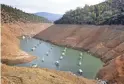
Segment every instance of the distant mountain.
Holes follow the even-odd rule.
[[[38,13],[33,13],[36,15],[47,18],[48,20],[52,21],[52,22],[57,20],[61,18],[63,16],[60,14],[56,14],[44,12],[36,12]]]

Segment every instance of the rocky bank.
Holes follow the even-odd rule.
[[[98,77],[104,80],[108,80],[109,82],[109,84],[124,84],[124,28],[123,30],[124,26],[122,25],[109,25],[111,26],[106,25],[102,26],[86,25],[73,25],[63,24],[59,24],[57,25],[53,25],[46,29],[47,30],[42,31],[38,34],[34,36],[35,38],[40,39],[51,42],[58,45],[66,46],[81,50],[84,50],[88,52],[101,59],[105,64],[102,69],[98,72],[97,77]]]

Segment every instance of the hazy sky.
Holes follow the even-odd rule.
[[[99,3],[105,0],[0,0],[1,5],[2,4],[4,4],[2,3],[7,4],[20,9],[24,11],[29,13],[42,12],[47,12],[60,14],[64,14],[67,10],[74,9],[77,7],[83,7],[85,4],[92,5]]]

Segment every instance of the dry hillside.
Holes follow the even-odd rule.
[[[59,25],[54,25],[45,30],[40,32],[40,33],[35,36],[34,37],[38,39],[42,39],[46,41],[49,41],[55,44],[60,45],[66,46],[74,48],[81,50],[84,50],[89,52],[95,56],[101,59],[105,64],[103,68],[102,68],[98,74],[99,77],[105,80],[111,81],[110,82],[110,84],[124,84],[124,81],[121,79],[124,79],[124,62],[123,64],[124,58],[123,60],[124,56],[124,26],[120,25],[113,25],[109,26],[105,25],[104,26],[84,25],[73,25],[57,24]]]
[[[2,65],[2,84],[96,84],[96,82],[91,80],[85,79],[86,78],[76,76],[70,73],[59,71],[46,69],[36,68],[19,67],[14,67],[10,66]]]

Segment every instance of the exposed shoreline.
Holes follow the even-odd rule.
[[[2,58],[1,61],[3,64],[12,65],[20,64],[25,63],[31,62],[32,61],[37,58],[36,56],[32,56],[26,55],[28,56],[24,55],[23,56],[19,56],[15,58],[7,58],[9,57],[5,58]]]
[[[93,56],[98,58],[106,64],[103,65],[103,69],[102,67],[97,74],[97,77],[104,80],[108,80],[109,82],[109,84],[117,83],[118,84],[123,84],[121,79],[123,79],[124,77],[124,73],[122,76],[123,71],[122,67],[124,67],[121,60],[119,59],[124,57],[124,31],[120,29],[124,28],[123,27],[123,25],[118,26],[110,25],[112,26],[106,25],[102,26],[88,25],[73,25],[61,24],[63,25],[57,24],[59,25],[54,25],[47,29],[43,31],[38,34],[35,35],[34,38],[48,42],[55,44],[55,45],[67,47],[82,51],[85,51],[93,55]],[[118,61],[118,63],[115,62]],[[121,76],[119,75],[120,73],[121,75]],[[124,60],[123,58],[122,60]]]

